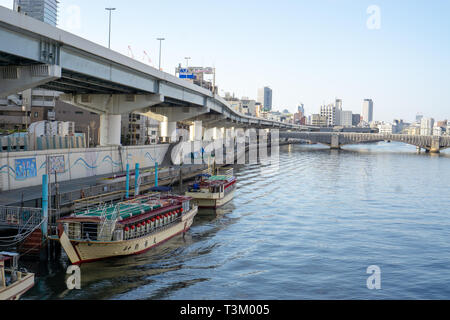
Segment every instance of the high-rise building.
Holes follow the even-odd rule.
[[[351,127],[353,122],[353,117],[352,111],[340,111],[340,125],[346,127]]]
[[[337,109],[334,104],[331,104],[327,105],[322,105],[320,108],[320,115],[326,118],[327,127],[328,126],[332,126],[337,125],[339,124],[338,119],[339,121],[339,117],[337,114]]]
[[[359,125],[359,124],[361,121],[361,115],[359,114],[352,114],[352,125],[355,126]]]
[[[311,114],[310,124],[314,126],[325,127],[327,126],[327,120],[328,120],[326,116],[318,114],[313,114],[312,116]]]
[[[335,107],[340,110],[342,110],[342,99],[336,99],[335,103]]]
[[[260,102],[265,110],[272,110],[272,89],[268,87],[266,87],[258,89],[257,101]]]
[[[300,112],[304,115],[305,113],[304,104],[302,103],[301,102],[298,106],[298,112]]]
[[[58,25],[57,24],[58,7],[59,1],[57,0],[14,0],[14,10],[54,26]]]
[[[242,104],[242,112],[247,115],[254,116],[256,116],[256,101],[254,100],[252,100],[247,97],[243,97],[241,100]]]
[[[159,122],[158,121],[143,115],[136,113],[130,113],[128,114],[123,114],[121,122],[122,126],[122,144],[127,145],[135,145],[154,144],[158,143]]]
[[[421,120],[420,131],[420,135],[433,135],[434,119],[432,118],[422,118]]]
[[[368,123],[371,123],[373,120],[373,103],[372,99],[364,99],[363,103],[362,112],[362,120]]]

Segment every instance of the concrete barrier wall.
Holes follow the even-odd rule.
[[[0,191],[4,191],[13,190],[26,187],[41,185],[43,175],[50,169],[50,173],[56,171],[57,175],[58,181],[65,181],[75,179],[107,174],[112,174],[124,171],[128,162],[132,171],[138,162],[141,168],[153,167],[156,162],[161,163],[169,147],[168,143],[160,145],[132,146],[122,147],[120,153],[118,147],[105,147],[85,149],[60,149],[39,151],[9,152],[0,154]]]

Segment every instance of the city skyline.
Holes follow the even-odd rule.
[[[407,1],[388,2],[379,0],[376,4],[380,11],[380,29],[367,26],[372,15],[368,9],[373,3],[364,0],[356,4],[349,1],[322,1],[318,4],[283,1],[275,7],[268,2],[259,2],[256,10],[252,1],[244,3],[231,1],[225,5],[201,1],[191,4],[175,1],[151,4],[137,0],[135,6],[124,5],[121,1],[99,1],[95,2],[64,0],[60,2],[59,27],[105,46],[108,41],[108,16],[104,8],[111,6],[118,7],[112,16],[112,31],[111,48],[127,56],[129,45],[137,60],[143,61],[143,51],[148,52],[155,67],[157,67],[159,45],[156,38],[164,35],[165,39],[162,55],[162,69],[170,73],[187,56],[192,56],[191,65],[215,66],[217,73],[217,83],[221,90],[233,92],[239,97],[245,96],[256,99],[257,88],[270,85],[274,93],[273,109],[295,111],[298,101],[302,101],[308,114],[318,113],[321,105],[338,97],[343,100],[343,108],[361,114],[363,98],[372,98],[376,106],[373,120],[390,120],[398,117],[412,122],[418,112],[437,119],[450,118],[445,101],[450,101],[450,94],[446,88],[446,74],[450,73],[449,42],[442,40],[450,37],[450,23],[444,14],[450,9],[450,4],[418,2],[412,8]],[[174,7],[185,16],[194,16],[201,11],[204,18],[187,23],[183,18],[166,20],[173,14]],[[0,5],[12,8],[13,0],[0,0]],[[145,18],[145,12],[161,11],[150,20]],[[255,15],[254,23],[248,24],[248,13],[253,11]],[[209,18],[220,11],[225,13],[211,23]],[[267,25],[257,22],[265,19],[272,22]],[[233,24],[229,25],[229,17],[233,17]]]

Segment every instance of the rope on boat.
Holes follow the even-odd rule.
[[[19,243],[23,241],[36,230],[41,227],[41,225],[49,218],[43,218],[41,222],[32,229],[29,231],[24,233],[20,233],[16,235],[7,237],[0,237],[0,241],[4,242],[8,242],[9,243],[5,244],[0,243],[0,247],[8,247]]]

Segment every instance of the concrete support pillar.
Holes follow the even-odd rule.
[[[100,117],[100,145],[103,146],[120,145],[121,139],[121,115],[106,114],[102,114]]]
[[[433,136],[430,150],[431,153],[440,153],[440,137],[438,136]]]
[[[177,141],[177,122],[175,121],[164,121],[160,123],[160,129],[161,137],[163,138],[163,142],[167,142],[172,143]]]
[[[214,140],[218,139],[219,135],[219,133],[220,129],[216,127],[213,128],[213,132],[212,136],[213,140]]]
[[[205,127],[203,136],[205,141],[211,141],[216,139],[217,135],[217,128],[206,128]]]
[[[337,134],[333,134],[331,137],[331,141],[330,148],[333,149],[340,149],[339,139],[339,135]]]
[[[202,140],[202,132],[203,134],[202,125],[202,121],[194,121],[192,125],[190,127],[190,140],[193,141],[198,141]]]

